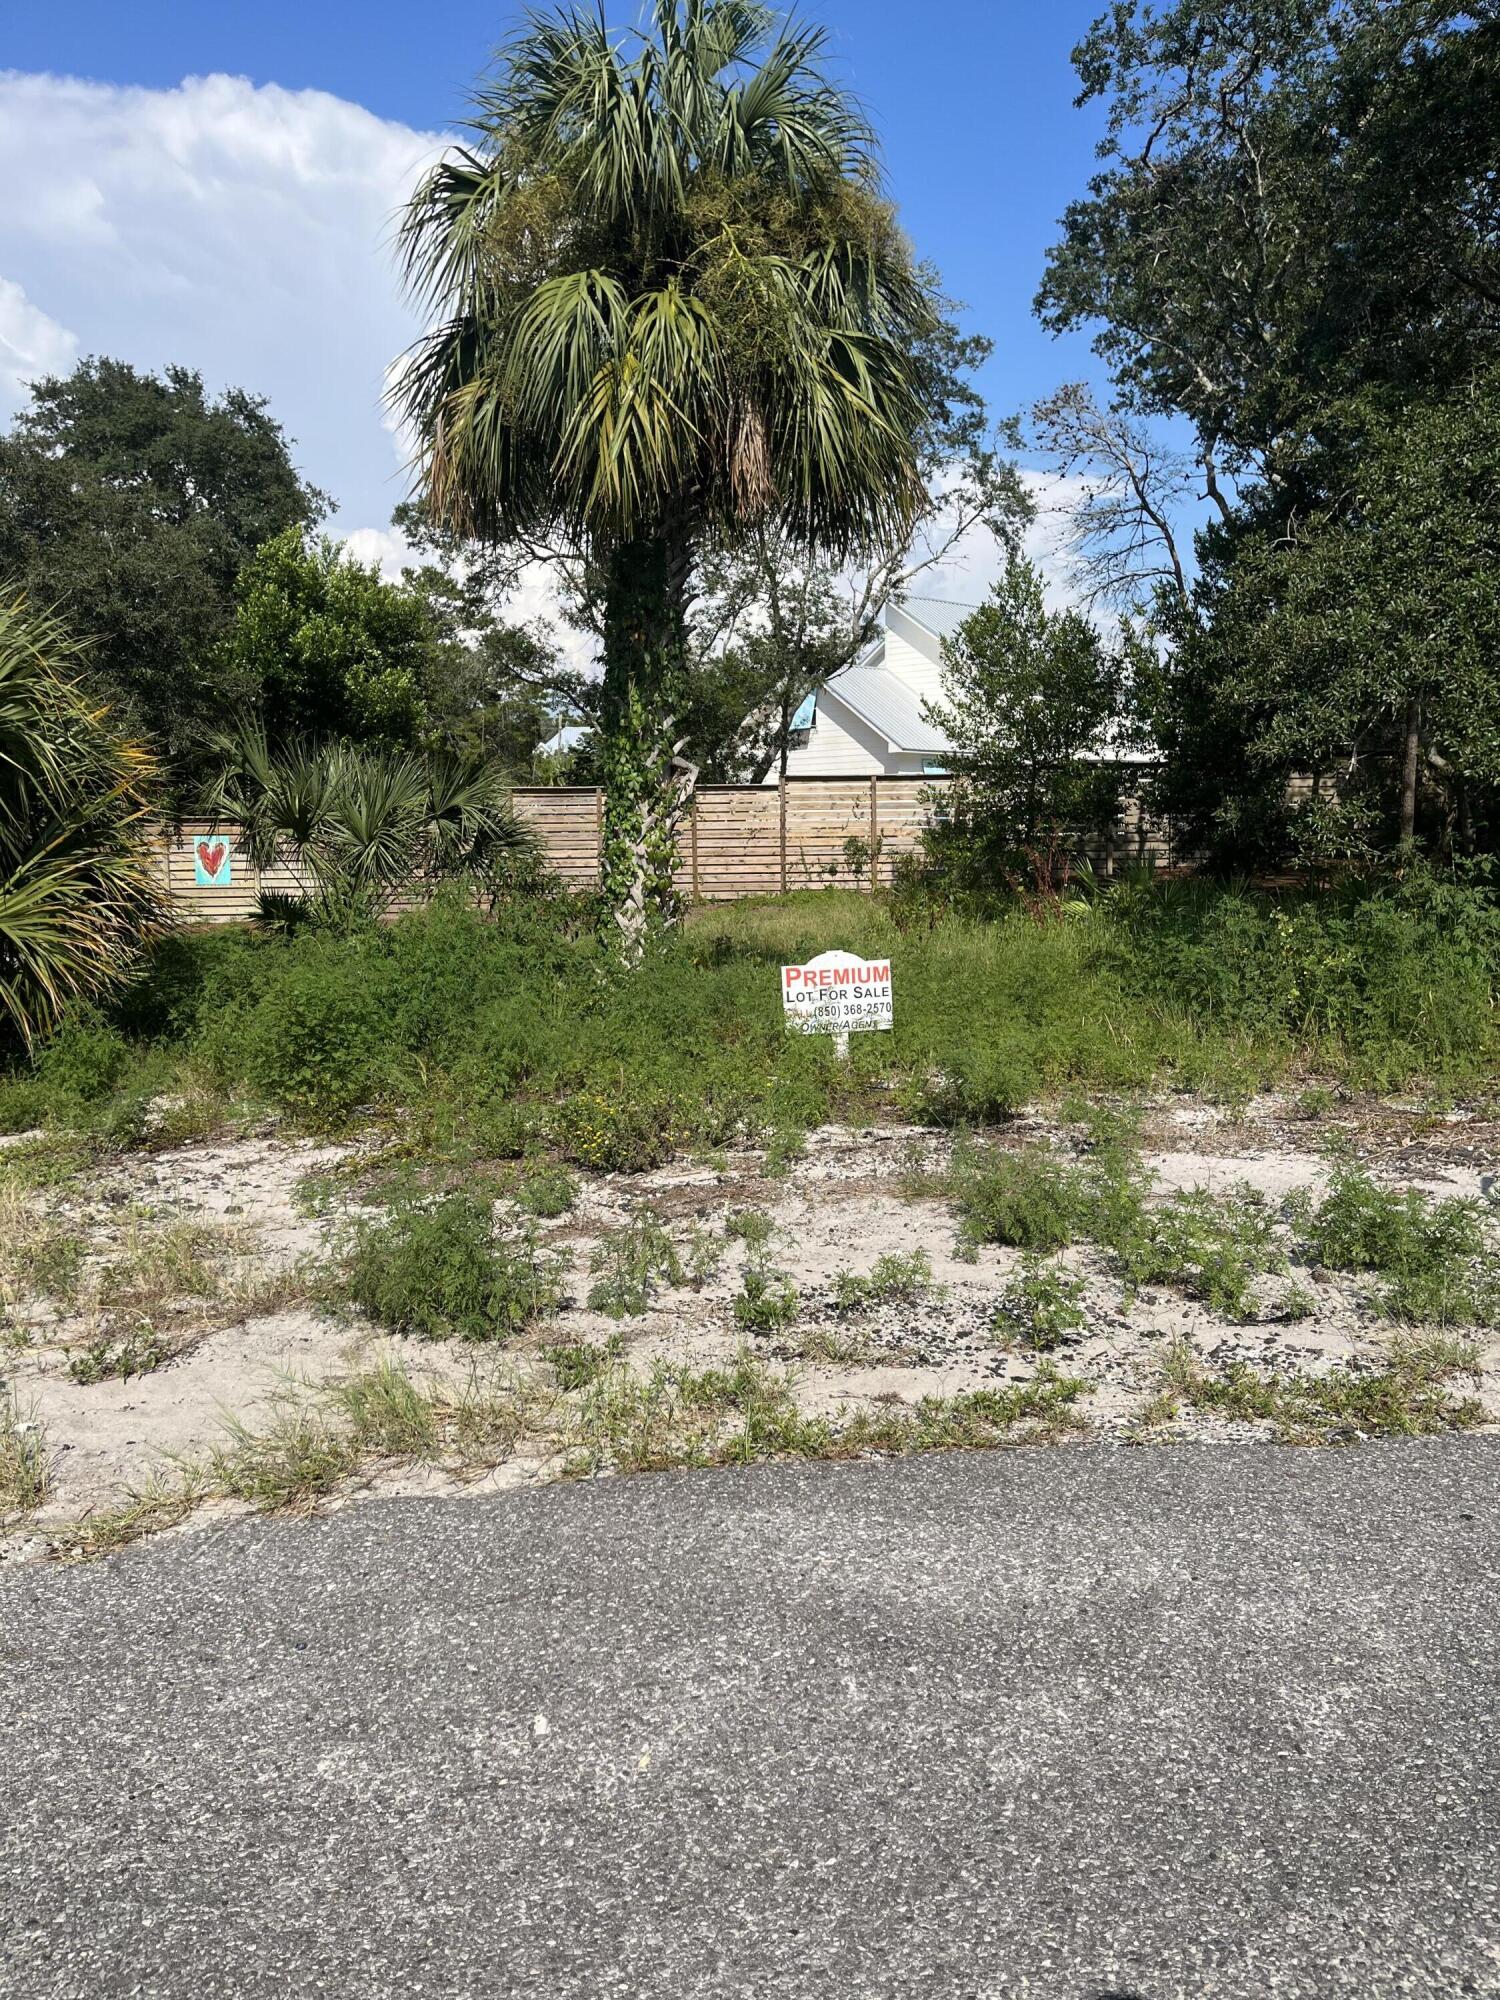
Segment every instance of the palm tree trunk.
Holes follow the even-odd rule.
[[[638,963],[651,927],[675,921],[681,911],[673,880],[680,828],[693,785],[675,756],[674,722],[686,679],[686,597],[691,555],[683,538],[664,531],[618,544],[606,558],[602,706],[604,813],[601,885],[626,963]]]

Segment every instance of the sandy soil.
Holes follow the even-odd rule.
[[[517,1366],[532,1366],[544,1343],[623,1337],[629,1359],[702,1365],[732,1356],[742,1341],[731,1311],[747,1253],[733,1242],[712,1281],[666,1294],[645,1317],[618,1323],[586,1308],[590,1255],[601,1234],[649,1204],[675,1229],[720,1228],[730,1210],[757,1207],[774,1218],[771,1260],[798,1288],[796,1324],[752,1343],[769,1359],[796,1365],[798,1402],[816,1413],[883,1399],[908,1402],[1032,1376],[1038,1357],[997,1342],[993,1308],[1020,1259],[998,1248],[959,1258],[954,1218],[942,1200],[906,1187],[914,1164],[940,1164],[948,1142],[935,1132],[822,1130],[784,1179],[766,1180],[752,1152],[713,1165],[684,1161],[649,1175],[587,1180],[575,1209],[540,1233],[568,1261],[567,1305],[514,1349]],[[29,1341],[0,1346],[0,1376],[46,1434],[52,1454],[53,1495],[35,1520],[0,1537],[0,1555],[38,1554],[52,1525],[110,1505],[166,1465],[204,1451],[231,1415],[252,1425],[290,1385],[323,1384],[389,1350],[413,1369],[460,1374],[474,1365],[473,1348],[388,1340],[350,1314],[293,1306],[238,1318],[224,1305],[205,1304],[177,1330],[178,1356],[145,1375],[80,1384],[67,1364],[100,1328],[34,1314]],[[1331,1141],[1390,1184],[1493,1201],[1500,1158],[1500,1128],[1477,1120],[1361,1101],[1312,1120],[1267,1097],[1229,1119],[1201,1104],[1167,1100],[1148,1109],[1142,1159],[1162,1190],[1250,1186],[1274,1201],[1327,1180]],[[1232,1325],[1169,1290],[1143,1292],[1128,1307],[1101,1254],[1079,1247],[1064,1259],[1085,1282],[1086,1331],[1057,1358],[1091,1385],[1085,1415],[1096,1435],[1130,1437],[1172,1341],[1186,1339],[1210,1367],[1241,1359],[1263,1369],[1312,1372],[1379,1356],[1390,1331],[1371,1313],[1361,1281],[1324,1274],[1263,1281],[1257,1321]],[[270,1275],[325,1256],[341,1215],[310,1213],[305,1184],[339,1165],[351,1151],[265,1135],[168,1153],[127,1155],[85,1181],[37,1199],[103,1251],[134,1229],[170,1221],[224,1229],[245,1266]],[[880,1255],[921,1249],[930,1259],[934,1285],[919,1301],[840,1316],[831,1289],[840,1270],[867,1272]],[[431,1469],[384,1468],[370,1490],[449,1491],[455,1483]],[[1015,1121],[1003,1143],[1068,1142],[1071,1134],[1039,1115]],[[1500,1339],[1489,1339],[1479,1394],[1493,1420],[1500,1420]],[[1278,1297],[1294,1280],[1315,1293],[1316,1311],[1299,1321],[1276,1317]],[[1190,1417],[1165,1434],[1175,1440],[1256,1432]],[[536,1477],[546,1468],[522,1457],[488,1477],[487,1486]],[[860,1350],[841,1366],[806,1356],[827,1338],[850,1347]]]

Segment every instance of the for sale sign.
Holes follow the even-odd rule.
[[[827,951],[804,965],[781,967],[784,1013],[789,1027],[800,1032],[834,1034],[843,1048],[850,1033],[893,1028],[891,963],[887,960],[866,961],[846,952]]]

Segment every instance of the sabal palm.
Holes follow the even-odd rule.
[[[606,886],[619,904],[641,899],[643,870],[658,889],[671,861],[670,728],[690,574],[703,543],[767,518],[830,553],[902,537],[922,496],[913,437],[925,414],[913,347],[932,324],[933,301],[880,194],[866,122],[822,71],[823,34],[785,26],[748,0],[655,0],[652,34],[621,39],[596,15],[534,16],[477,102],[477,143],[438,164],[411,201],[403,236],[409,279],[437,321],[409,358],[396,397],[418,438],[425,504],[450,529],[492,540],[562,538],[598,563],[605,613]]]
[[[53,1027],[71,1001],[99,999],[130,972],[143,948],[164,926],[152,815],[154,765],[146,752],[123,739],[78,683],[83,649],[54,615],[31,608],[20,594],[0,600],[0,1040],[16,1037],[27,1047]]]

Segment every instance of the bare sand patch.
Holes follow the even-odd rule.
[[[54,1484],[46,1505],[0,1541],[13,1557],[44,1552],[49,1532],[213,1446],[229,1416],[254,1428],[290,1394],[313,1392],[388,1357],[419,1378],[456,1384],[496,1364],[549,1381],[548,1346],[612,1342],[637,1370],[725,1368],[747,1343],[766,1363],[794,1370],[796,1407],[813,1417],[887,1408],[1030,1382],[1051,1365],[1088,1385],[1078,1407],[1093,1436],[1135,1441],[1168,1353],[1184,1345],[1208,1367],[1310,1375],[1380,1360],[1391,1338],[1358,1278],[1300,1271],[1263,1281],[1254,1320],[1231,1323],[1166,1286],[1127,1295],[1105,1252],[1077,1244],[1056,1261],[1079,1284],[1084,1326],[1060,1351],[1044,1358],[997,1329],[996,1307],[1023,1262],[1015,1251],[987,1246],[965,1254],[951,1207],[920,1180],[946,1161],[948,1135],[891,1126],[817,1131],[784,1176],[765,1178],[759,1153],[739,1150],[718,1161],[684,1160],[645,1175],[585,1177],[571,1212],[538,1228],[542,1242],[565,1261],[564,1305],[506,1350],[389,1339],[350,1312],[303,1303],[244,1315],[210,1299],[196,1308],[204,1323],[169,1361],[129,1378],[78,1382],[68,1372],[83,1335],[62,1306],[13,1319],[0,1370],[17,1404],[45,1428]],[[327,1260],[358,1179],[325,1205],[306,1199],[306,1184],[357,1163],[357,1147],[317,1145],[264,1132],[238,1140],[122,1157],[37,1200],[52,1221],[87,1238],[91,1257],[107,1257],[133,1227],[198,1221],[242,1234],[234,1255],[264,1271],[288,1273]],[[1160,1193],[1254,1189],[1271,1207],[1300,1192],[1321,1193],[1331,1172],[1330,1134],[1348,1151],[1347,1125],[1289,1114],[1285,1103],[1266,1098],[1228,1118],[1193,1102],[1149,1107],[1141,1163]],[[588,1307],[591,1257],[604,1235],[649,1208],[675,1233],[698,1228],[724,1237],[727,1217],[748,1207],[765,1212],[774,1232],[760,1256],[797,1291],[792,1323],[747,1333],[734,1312],[752,1251],[728,1236],[713,1276],[660,1293],[641,1317],[617,1321]],[[1389,1115],[1383,1145],[1367,1112],[1359,1151],[1386,1184],[1489,1201],[1494,1185],[1487,1126]],[[358,1493],[490,1490],[555,1474],[556,1454],[524,1444],[465,1482],[435,1464],[376,1464],[361,1476]],[[926,1258],[927,1277],[914,1296],[845,1309],[836,1298],[840,1273],[868,1274],[882,1258]],[[1156,1434],[1185,1439],[1266,1433],[1210,1413],[1190,1411]],[[1477,1393],[1490,1421],[1500,1420],[1500,1340],[1484,1335]],[[1078,1131],[1040,1113],[1018,1121],[1010,1138],[1076,1150]],[[1280,1309],[1295,1287],[1310,1291],[1294,1318]]]

